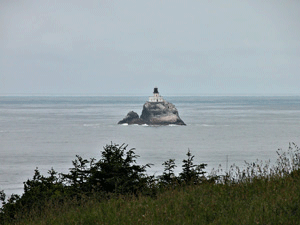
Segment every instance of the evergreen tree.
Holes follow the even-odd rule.
[[[194,165],[193,161],[194,157],[191,153],[189,148],[187,154],[188,159],[183,160],[183,164],[182,166],[183,170],[179,175],[180,180],[186,183],[200,183],[205,179],[204,174],[207,172],[203,171],[207,165],[208,164],[204,164]]]
[[[164,162],[162,165],[165,166],[164,169],[163,175],[159,177],[159,178],[163,185],[164,184],[171,184],[175,182],[177,180],[175,175],[174,172],[175,167],[178,167],[175,164],[175,159],[169,159],[169,160]]]
[[[88,179],[88,183],[97,190],[101,190],[107,192],[111,192],[123,194],[128,193],[136,193],[147,187],[148,178],[145,173],[147,167],[150,167],[150,164],[142,165],[136,165],[136,160],[139,156],[134,153],[134,149],[127,150],[128,145],[123,145],[111,144],[105,146],[102,152],[102,158],[97,162],[92,165],[90,169],[90,175]]]

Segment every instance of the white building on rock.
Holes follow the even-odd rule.
[[[159,95],[158,89],[156,86],[154,89],[153,96],[149,97],[149,102],[164,102],[164,101],[163,97]]]

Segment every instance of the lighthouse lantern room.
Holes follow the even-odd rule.
[[[159,95],[158,89],[159,88],[155,87],[153,92],[153,96],[149,97],[149,102],[162,102],[164,101],[163,97]]]

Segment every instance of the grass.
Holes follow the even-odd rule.
[[[232,165],[225,176],[216,175],[216,171],[212,171],[211,175],[205,178],[202,183],[192,184],[183,184],[173,183],[168,186],[160,186],[159,182],[151,189],[152,193],[151,197],[144,194],[139,196],[110,194],[100,197],[98,192],[79,198],[71,200],[63,195],[64,199],[47,201],[45,205],[37,204],[40,208],[30,208],[28,212],[20,210],[21,214],[14,214],[13,222],[0,221],[0,224],[73,224],[173,224],[300,224],[300,148],[294,144],[289,147],[288,152],[278,153],[277,164],[272,166],[268,163],[257,161],[253,163],[246,163],[248,167],[242,170]],[[50,190],[45,190],[47,194]]]
[[[17,224],[300,224],[300,173],[299,170],[285,177],[278,176],[274,176],[270,178],[262,178],[254,179],[250,182],[244,182],[232,184],[222,184],[206,183],[199,185],[195,185],[181,186],[176,188],[163,191],[155,198],[143,196],[138,197],[126,196],[120,196],[109,200],[97,201],[93,198],[78,206],[75,205],[70,202],[60,205],[56,203],[48,205],[42,214],[35,212],[22,218]]]

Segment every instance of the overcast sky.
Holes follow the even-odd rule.
[[[196,0],[192,1],[158,0],[143,1],[80,0],[0,0],[0,94],[5,95],[15,94],[96,95],[151,95],[155,85],[162,95],[174,95],[178,94],[189,95],[287,95],[300,95],[300,0],[245,1],[237,0]]]

